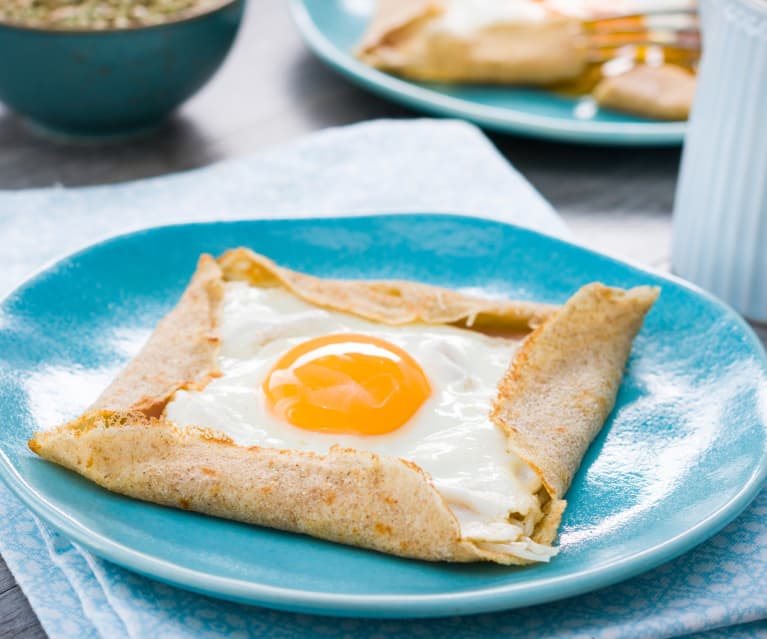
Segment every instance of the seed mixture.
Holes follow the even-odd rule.
[[[77,29],[94,30],[117,29],[146,26],[171,22],[205,12],[222,5],[227,0],[0,0],[0,22],[31,27],[67,30]]]

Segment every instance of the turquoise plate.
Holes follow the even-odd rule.
[[[684,284],[535,233],[499,223],[453,216],[404,215],[335,219],[192,224],[151,229],[108,240],[56,262],[25,283],[0,304],[0,474],[20,498],[44,520],[96,554],[128,568],[184,588],[219,597],[295,611],[354,616],[407,617],[464,614],[523,606],[570,596],[628,578],[679,555],[709,537],[737,515],[756,494],[767,473],[767,378],[764,352],[752,332],[729,308]],[[34,456],[25,445],[33,431],[79,414],[136,351],[157,321],[175,304],[201,252],[217,253],[238,245],[249,246],[292,268],[330,277],[403,278],[559,304],[584,283],[596,280],[624,287],[650,283],[662,286],[662,293],[636,343],[613,415],[587,455],[568,496],[570,503],[560,531],[561,554],[549,564],[516,569],[492,565],[449,565],[413,561],[145,503],[107,492],[74,474]]]
[[[566,97],[542,90],[507,87],[478,86],[413,82],[380,72],[356,60],[353,51],[372,15],[375,0],[289,0],[294,20],[309,47],[324,61],[356,83],[382,96],[433,114],[464,118],[489,129],[563,141],[611,145],[679,145],[683,140],[687,122],[668,122],[654,121],[599,109],[589,100]]]

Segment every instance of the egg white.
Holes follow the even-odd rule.
[[[220,318],[220,339],[219,368],[223,374],[199,391],[178,391],[166,409],[165,416],[176,424],[206,427],[222,431],[240,445],[305,450],[325,453],[335,444],[412,461],[428,473],[460,523],[462,536],[482,543],[488,549],[506,550],[524,558],[546,561],[556,550],[529,540],[536,522],[540,517],[539,478],[524,461],[506,449],[505,437],[488,417],[497,386],[520,343],[515,340],[493,337],[450,326],[409,325],[393,327],[312,306],[280,288],[259,289],[240,282],[227,283]],[[384,435],[364,436],[330,434],[304,430],[284,422],[270,412],[261,385],[276,361],[289,349],[309,339],[334,333],[360,333],[381,338],[401,347],[419,363],[432,386],[432,395],[402,428]]]

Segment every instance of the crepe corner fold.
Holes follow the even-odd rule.
[[[335,446],[325,455],[302,451],[238,446],[225,435],[191,426],[182,428],[162,418],[164,408],[177,389],[201,387],[216,375],[217,323],[226,280],[246,280],[253,286],[283,288],[314,304],[389,324],[440,323],[530,332],[501,382],[491,418],[506,435],[508,445],[538,473],[545,488],[542,513],[531,539],[540,544],[553,545],[566,503],[563,498],[585,452],[611,411],[633,340],[659,291],[648,286],[625,291],[594,284],[582,288],[561,308],[524,302],[483,300],[446,289],[411,282],[327,280],[292,271],[246,249],[234,249],[216,260],[205,255],[177,305],[159,324],[142,350],[84,415],[53,430],[37,433],[28,444],[37,455],[77,472],[109,490],[143,500],[418,559],[462,562],[483,560],[506,564],[530,563],[512,554],[462,538],[458,521],[426,472],[406,460]]]

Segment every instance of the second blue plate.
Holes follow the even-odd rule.
[[[373,0],[291,0],[290,4],[295,22],[308,45],[321,59],[356,83],[380,95],[429,113],[466,119],[489,129],[563,141],[597,144],[624,145],[679,145],[683,140],[687,122],[654,121],[597,109],[592,103],[542,90],[513,87],[476,86],[455,84],[417,83],[383,73],[357,61],[352,54],[371,17],[374,6]]]

